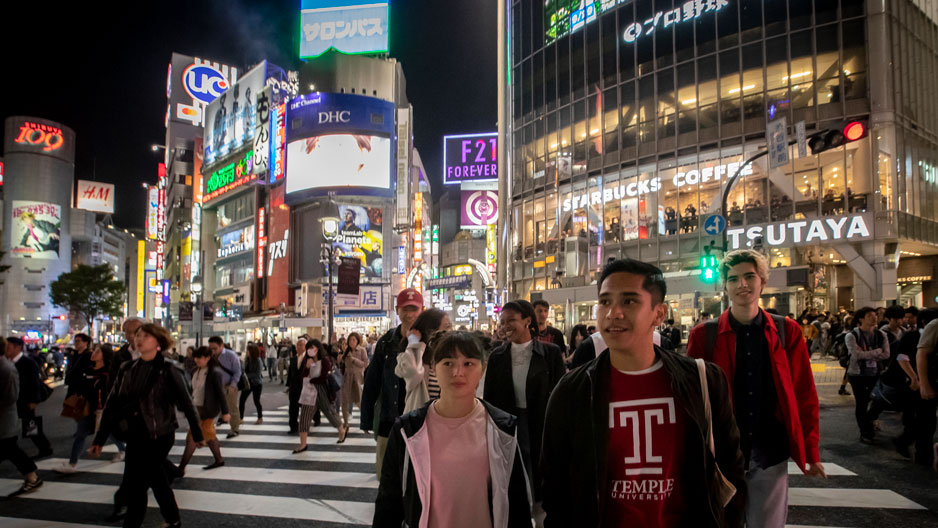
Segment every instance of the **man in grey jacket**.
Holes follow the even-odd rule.
[[[223,383],[225,387],[228,407],[235,410],[239,409],[239,395],[238,384],[242,375],[242,366],[237,354],[224,346],[224,342],[221,336],[214,336],[209,339],[209,345],[214,357],[218,360],[221,370]],[[232,412],[230,422],[231,430],[226,437],[230,439],[236,437],[240,434],[240,416],[238,412]]]
[[[17,436],[20,428],[16,405],[19,392],[19,375],[12,361],[0,354],[0,461],[10,460],[24,477],[24,482],[20,489],[8,496],[13,497],[34,491],[40,487],[43,483],[36,473],[37,466],[20,448],[17,443]]]

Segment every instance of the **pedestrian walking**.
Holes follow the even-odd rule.
[[[20,488],[7,496],[13,497],[33,492],[42,486],[43,482],[36,473],[37,468],[35,464],[18,445],[17,440],[19,433],[19,418],[17,408],[17,402],[20,392],[20,375],[13,362],[5,354],[0,356],[0,461],[10,460],[23,477],[24,481]],[[5,339],[0,336],[0,347],[7,351],[7,344]]]
[[[205,471],[225,465],[215,427],[215,419],[220,415],[224,423],[228,422],[230,418],[225,389],[217,360],[213,355],[210,348],[204,346],[199,348],[192,354],[197,368],[191,373],[192,398],[199,417],[201,430],[204,444],[208,446],[214,458],[214,462],[204,467]],[[186,445],[180,464],[177,469],[176,478],[184,477],[186,468],[198,446],[191,429],[186,435]]]
[[[661,271],[652,265],[628,258],[607,263],[598,280],[597,323],[605,345],[599,356],[564,377],[554,389],[547,409],[540,466],[546,526],[742,527],[744,519],[745,495],[744,465],[726,377],[719,367],[656,347],[652,336],[667,314],[666,285]]]
[[[77,392],[65,399],[73,398],[73,408],[80,411],[80,415],[72,416],[78,421],[68,462],[54,469],[57,472],[66,474],[75,473],[78,460],[84,449],[86,437],[96,434],[99,423],[110,389],[110,368],[114,353],[110,345],[106,344],[93,345],[90,355],[90,363],[79,368],[85,368],[84,372],[74,372],[73,377]],[[125,444],[119,440],[115,442],[119,453],[123,454],[125,450]]]
[[[242,369],[240,361],[236,353],[229,348],[225,346],[223,339],[219,336],[212,336],[209,340],[209,346],[218,362],[222,372],[223,382],[226,388],[226,396],[229,409],[239,409],[239,385],[242,375]],[[230,430],[226,437],[230,439],[236,437],[240,434],[241,414],[236,412],[231,415]]]
[[[508,341],[493,350],[488,360],[483,386],[483,400],[517,417],[518,421],[518,440],[525,466],[532,484],[534,513],[539,527],[543,516],[540,504],[541,498],[540,472],[538,465],[541,455],[541,443],[548,400],[552,391],[565,372],[560,349],[553,344],[537,341],[537,323],[534,308],[526,301],[511,301],[503,305],[500,314],[499,326]]]
[[[358,405],[361,409],[361,395],[364,371],[369,362],[366,350],[362,343],[361,334],[352,331],[347,340],[347,348],[340,356],[340,364],[344,365],[343,380],[340,395],[342,410],[343,425],[347,428],[349,427],[349,418],[353,405]]]
[[[279,347],[269,347],[265,346],[266,365],[268,374],[268,381],[273,382],[277,374],[276,370],[277,362],[279,358]]]
[[[819,456],[819,405],[808,350],[802,330],[795,321],[769,313],[759,307],[759,301],[768,279],[768,262],[760,253],[748,249],[729,252],[720,264],[720,272],[731,306],[716,320],[709,321],[692,329],[688,342],[687,356],[715,363],[727,376],[746,470],[745,475],[748,492],[745,515],[747,527],[782,528],[786,525],[788,509],[788,458],[793,459],[801,471],[810,476],[827,477]]]
[[[301,406],[299,425],[300,446],[292,452],[296,454],[301,453],[308,449],[307,440],[310,425],[316,410],[320,411],[332,425],[339,430],[337,443],[344,443],[348,430],[348,426],[343,426],[332,405],[332,398],[329,393],[327,377],[332,368],[332,363],[329,357],[323,350],[323,345],[317,339],[307,341],[305,353],[298,359],[300,374],[302,380],[302,391],[299,399]]]
[[[303,381],[300,370],[299,359],[301,355],[305,355],[306,338],[298,338],[295,348],[292,348],[287,377],[287,387],[289,406],[288,417],[289,431],[292,434],[298,434],[299,427],[298,425],[300,409],[300,398],[303,386]]]
[[[401,321],[400,325],[384,334],[376,345],[375,352],[370,366],[365,373],[362,399],[361,428],[366,431],[376,431],[376,474],[380,482],[382,465],[389,435],[395,419],[403,414],[406,391],[405,382],[394,373],[398,356],[406,347],[406,336],[423,309],[423,296],[413,288],[406,288],[398,294],[396,302],[396,312]]]
[[[922,413],[922,400],[920,390],[922,381],[918,371],[917,362],[918,345],[926,325],[933,320],[938,319],[938,309],[928,308],[915,311],[916,321],[907,326],[903,331],[899,342],[891,346],[891,363],[881,378],[883,385],[880,397],[888,397],[896,410],[902,412],[902,433],[892,440],[896,451],[906,458],[913,458],[910,448],[915,445],[915,459],[923,464],[931,466],[931,441],[934,430],[930,432],[920,447],[916,441],[920,427],[928,422],[928,417]]]
[[[396,419],[390,433],[372,526],[377,527],[423,526],[462,528],[493,527],[531,528],[529,490],[517,435],[517,419],[492,405],[476,398],[475,394],[486,367],[485,350],[476,337],[469,333],[457,331],[447,333],[435,343],[433,362],[441,388],[440,397]]]
[[[33,459],[47,458],[53,454],[51,444],[44,433],[42,416],[37,414],[37,409],[40,403],[47,399],[52,390],[45,386],[41,378],[40,367],[24,354],[25,342],[17,337],[7,337],[5,351],[6,358],[13,362],[19,374],[19,392],[17,400],[17,410],[22,423],[23,436],[30,439],[38,449],[38,453]]]
[[[118,433],[127,443],[124,482],[127,511],[123,524],[124,528],[136,528],[142,525],[147,510],[147,490],[151,489],[168,527],[181,526],[179,510],[169,481],[166,458],[174,442],[175,430],[179,427],[176,418],[177,409],[184,413],[197,443],[203,442],[199,419],[187,389],[182,368],[164,357],[161,352],[170,350],[173,342],[168,332],[160,326],[150,323],[140,326],[135,335],[135,348],[141,357],[122,366],[106,403],[99,430],[89,451],[92,456],[100,455],[104,442],[112,432]]]
[[[934,436],[936,428],[936,411],[938,411],[938,362],[938,318],[925,325],[918,343],[916,356],[917,370],[919,378],[921,402],[917,411],[916,417],[919,424],[915,444],[916,448],[915,459],[916,463],[934,467],[938,460],[933,448]]]
[[[261,400],[261,396],[263,387],[263,381],[262,362],[258,345],[249,345],[247,348],[247,353],[244,363],[244,371],[248,380],[248,387],[241,392],[239,403],[239,417],[242,422],[244,417],[245,404],[249,395],[253,395],[253,401],[255,406],[257,417],[256,424],[263,424],[263,412]]]
[[[407,348],[397,356],[397,363],[394,373],[405,381],[405,398],[404,413],[423,407],[426,402],[439,397],[439,389],[438,378],[433,370],[432,351],[426,349],[438,332],[446,332],[450,330],[451,324],[448,315],[444,312],[434,307],[421,312],[407,336]],[[431,397],[431,380],[434,384]]]
[[[295,356],[295,349],[289,339],[284,339],[278,349],[278,355],[277,364],[278,376],[281,384],[284,385],[287,383],[287,374],[288,374],[291,357]]]
[[[847,374],[856,402],[855,416],[860,432],[860,440],[871,444],[875,437],[874,421],[878,412],[871,408],[871,393],[881,373],[880,362],[890,358],[889,340],[884,332],[877,328],[878,318],[877,311],[870,307],[862,307],[855,312],[854,319],[859,323],[857,327],[845,336],[845,344],[850,357]]]

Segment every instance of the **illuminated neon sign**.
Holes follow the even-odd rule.
[[[42,146],[42,150],[46,152],[56,150],[62,147],[64,143],[64,136],[61,129],[49,125],[25,121],[20,128],[20,133],[14,140],[15,143],[36,146]]]
[[[693,0],[685,3],[681,6],[667,11],[659,11],[643,22],[634,22],[626,28],[623,37],[625,41],[629,43],[635,42],[640,36],[652,34],[659,25],[664,29],[676,24],[696,19],[706,13],[718,11],[729,4],[729,0]]]
[[[253,150],[246,153],[242,159],[235,163],[232,163],[213,172],[206,182],[205,194],[203,198],[204,201],[209,201],[245,184],[257,179],[257,175],[253,172]]]

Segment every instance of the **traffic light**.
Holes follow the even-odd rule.
[[[719,278],[719,264],[716,256],[710,255],[708,250],[706,253],[702,255],[700,259],[701,279],[703,283],[715,283]]]
[[[868,120],[854,120],[846,122],[841,127],[831,128],[814,134],[809,138],[808,143],[812,154],[817,154],[863,138],[868,134]]]

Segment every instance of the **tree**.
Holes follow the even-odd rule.
[[[103,264],[96,266],[91,266],[80,264],[73,271],[61,274],[50,286],[50,298],[53,304],[85,319],[90,329],[95,318],[102,315],[117,316],[122,315],[125,291],[125,287],[123,283],[115,278],[109,265]]]

